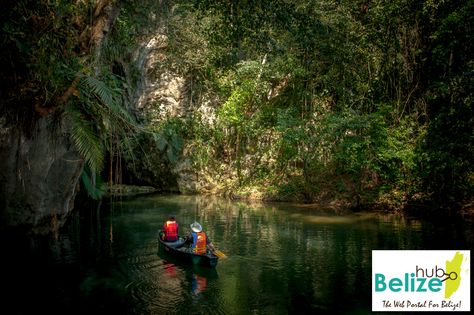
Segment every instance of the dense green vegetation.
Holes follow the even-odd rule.
[[[218,1],[188,1],[176,6],[170,28],[171,52],[190,52],[190,58],[176,57],[181,70],[196,77],[201,89],[215,93],[221,101],[217,114],[217,122],[211,126],[193,116],[186,123],[181,134],[194,149],[192,155],[197,167],[220,178],[222,189],[236,189],[243,195],[257,192],[264,197],[313,201],[320,199],[346,198],[354,205],[383,202],[393,205],[432,200],[440,204],[453,206],[471,200],[473,195],[473,117],[472,113],[473,81],[473,1]],[[190,19],[195,23],[181,23]]]
[[[408,204],[430,202],[454,209],[473,202],[474,175],[473,165],[474,1],[447,0],[443,1],[368,1],[329,0],[209,1],[169,1],[117,2],[120,12],[101,55],[91,51],[81,38],[92,14],[93,2],[57,1],[17,2],[2,12],[2,68],[7,70],[2,77],[2,109],[14,122],[19,111],[37,115],[50,108],[70,118],[77,147],[87,162],[89,174],[102,171],[106,159],[110,156],[108,179],[113,180],[113,164],[123,157],[130,165],[144,163],[127,154],[145,146],[147,155],[159,154],[167,171],[181,161],[189,159],[205,190],[242,196],[310,202],[340,200],[353,206],[385,204],[400,207]],[[145,119],[137,123],[127,111],[139,80],[133,54],[161,19],[165,19],[169,44],[166,49],[168,67],[187,79],[193,110],[184,117],[172,117],[158,125],[149,125]],[[215,119],[210,122],[196,108],[213,99]],[[61,99],[72,85],[75,97]]]

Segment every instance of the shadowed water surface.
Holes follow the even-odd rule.
[[[129,314],[305,314],[311,313],[365,314],[371,311],[371,250],[376,249],[470,249],[472,245],[472,226],[461,222],[445,222],[436,225],[412,218],[364,213],[348,214],[299,207],[289,204],[251,204],[207,197],[158,195],[141,197],[104,204],[100,209],[80,209],[55,238],[21,237],[10,234],[2,236],[4,254],[2,268],[3,291],[1,308],[8,310],[8,314],[30,314],[42,312],[50,314],[95,314],[100,313]],[[180,234],[184,234],[194,220],[199,221],[218,248],[229,256],[212,269],[184,264],[159,250],[157,234],[168,214],[174,214],[181,225]]]

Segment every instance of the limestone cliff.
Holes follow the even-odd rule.
[[[2,227],[20,227],[40,233],[48,233],[62,226],[73,207],[73,203],[78,187],[78,182],[83,166],[83,162],[68,140],[67,134],[63,131],[66,126],[60,126],[55,130],[51,130],[51,125],[47,118],[41,118],[38,122],[32,135],[27,135],[17,128],[13,127],[0,126],[0,194],[1,221]]]
[[[167,54],[168,42],[169,40],[165,26],[161,25],[156,30],[154,35],[146,41],[136,53],[136,62],[142,74],[140,83],[136,95],[135,107],[147,124],[152,126],[152,129],[170,119],[177,118],[181,120],[190,119],[202,119],[211,124],[215,117],[215,100],[211,96],[204,94],[195,95],[193,88],[196,79],[191,76],[184,76],[174,69],[173,62]],[[159,149],[153,141],[148,141],[146,145],[147,161],[141,161],[140,168],[132,171],[136,177],[146,181],[146,183],[157,186],[161,189],[186,193],[195,193],[201,190],[198,175],[192,167],[188,155],[191,149],[187,148],[185,143],[176,161],[171,162],[166,157],[166,153]],[[166,17],[162,17],[162,24],[166,24]]]

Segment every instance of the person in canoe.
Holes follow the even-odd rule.
[[[190,225],[191,230],[187,236],[185,237],[185,241],[184,246],[187,246],[187,251],[202,255],[206,253],[208,247],[213,252],[216,250],[206,233],[202,230],[202,226],[197,222],[195,222]]]
[[[179,226],[175,219],[174,215],[170,215],[166,221],[164,222],[163,227],[162,239],[167,242],[174,242],[178,240],[179,238],[178,232],[179,228]]]

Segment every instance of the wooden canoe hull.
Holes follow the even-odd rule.
[[[162,232],[160,231],[158,239],[161,248],[166,252],[176,257],[185,262],[191,263],[195,265],[199,265],[209,267],[215,267],[218,262],[219,257],[211,253],[207,253],[203,255],[200,255],[189,252],[183,247],[184,241],[183,237],[178,239],[180,240],[173,242],[166,242],[162,240]]]

